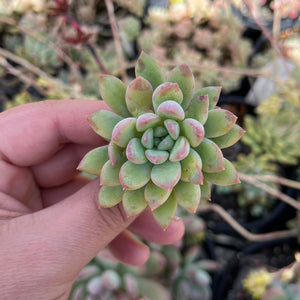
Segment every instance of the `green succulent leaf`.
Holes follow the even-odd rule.
[[[113,130],[112,135],[112,141],[119,146],[125,148],[130,140],[135,137],[137,136],[136,125],[136,119],[134,118],[126,118],[117,123]]]
[[[186,182],[190,182],[194,184],[202,184],[203,180],[202,167],[202,161],[199,155],[194,149],[190,149],[190,152],[188,156],[180,162],[181,164],[181,168],[182,172],[181,176],[181,180]]]
[[[209,101],[209,108],[210,110],[214,108],[215,108],[216,105],[219,99],[222,87],[216,86],[209,86],[211,87],[206,87],[201,89],[194,94],[193,98],[196,96],[201,96],[208,95]]]
[[[205,132],[205,136],[209,138],[212,138],[221,136],[225,134],[230,131],[236,122],[237,118],[234,114],[227,110],[221,109],[213,109],[208,112],[208,117],[206,122],[204,126]]]
[[[203,184],[200,185],[201,193],[201,200],[211,200],[211,188],[209,182],[207,180],[203,179]]]
[[[114,165],[112,165],[111,161],[108,161],[104,164],[100,174],[100,185],[105,186],[116,186],[120,185],[119,174],[121,168],[123,163],[124,163],[124,160],[123,160],[118,163]]]
[[[200,143],[202,140],[204,136],[204,128],[202,124],[200,122],[196,120],[191,118],[187,118],[181,123],[181,127],[183,134],[187,139],[191,145],[193,147],[197,147]]]
[[[240,183],[240,181],[236,170],[232,164],[231,162],[224,158],[225,168],[224,170],[216,173],[204,173],[204,178],[214,184],[216,184],[222,186],[226,186]]]
[[[168,135],[161,141],[160,141],[157,147],[158,150],[168,150],[172,149],[173,145],[174,145],[174,141],[170,135]]]
[[[158,165],[154,165],[151,172],[151,179],[153,183],[157,185],[157,186],[167,190],[171,190],[177,183],[179,180],[181,176],[181,167],[180,162],[176,161],[176,162],[167,161],[163,163]]]
[[[203,95],[201,96],[195,96],[191,101],[185,113],[185,117],[194,119],[198,121],[202,124],[206,122],[208,114],[209,102],[209,100],[208,95]]]
[[[135,164],[131,161],[127,161],[121,168],[120,172],[119,177],[121,184],[123,187],[123,189],[134,190],[138,189],[142,187],[147,184],[147,183],[150,179],[151,170],[152,168],[152,164],[148,162],[144,164]]]
[[[152,100],[153,89],[151,84],[145,79],[144,78],[139,76],[130,83],[127,88],[126,95],[126,104],[128,109],[132,116],[137,117],[143,113],[147,113],[153,111]]]
[[[155,114],[151,113],[145,113],[137,118],[136,124],[136,128],[138,132],[143,132],[148,129],[151,128],[155,127],[156,125],[160,123],[161,120],[160,117]]]
[[[147,159],[145,155],[145,149],[141,143],[140,139],[136,138],[134,138],[129,141],[129,142],[126,149],[126,155],[128,159],[129,160],[136,164],[143,164],[147,162]]]
[[[114,165],[118,163],[124,159],[124,149],[120,147],[111,141],[108,146],[108,155],[110,160],[113,166]]]
[[[168,119],[164,121],[164,123],[165,127],[168,133],[172,139],[177,140],[179,136],[180,132],[180,128],[179,124],[176,121]]]
[[[167,133],[167,132],[166,128],[162,126],[159,126],[155,128],[154,131],[154,137],[164,137]]]
[[[154,91],[152,97],[152,101],[155,112],[156,112],[159,105],[165,101],[171,100],[181,104],[183,97],[182,91],[180,89],[178,84],[176,83],[167,82],[158,86]]]
[[[176,140],[176,141],[170,153],[170,155],[169,160],[173,162],[183,160],[189,154],[190,150],[190,145],[188,141],[185,137],[181,136]]]
[[[177,185],[174,187],[173,192],[175,198],[178,204],[182,206],[184,208],[190,211],[195,213],[198,207],[200,201],[201,193],[200,186],[192,183],[188,182],[179,181]]]
[[[146,185],[144,193],[145,195],[145,199],[149,206],[151,210],[153,210],[157,208],[163,204],[168,198],[171,193],[172,190],[168,190],[161,188],[156,185],[151,181]]]
[[[167,79],[167,81],[171,82],[178,83],[183,95],[183,99],[181,104],[184,110],[187,108],[189,104],[194,91],[195,84],[195,80],[193,74],[191,70],[187,64],[182,64],[172,69]]]
[[[176,121],[180,121],[184,119],[185,115],[183,108],[182,109],[181,105],[174,101],[168,100],[160,104],[157,109],[157,114],[161,117],[175,120]]]
[[[108,160],[109,159],[108,152],[108,147],[107,145],[105,146],[99,147],[92,150],[87,153],[81,161],[77,169],[83,172],[84,172],[98,176],[100,175],[100,172],[103,166]]]
[[[104,186],[101,188],[100,189],[99,193],[99,197],[98,199],[101,207],[104,208],[108,208],[112,207],[116,205],[122,201],[123,194],[123,190],[121,186],[120,185],[118,186]]]
[[[148,55],[144,52],[142,52],[138,59],[136,63],[135,70],[136,77],[140,76],[144,78],[148,81],[149,81],[153,88],[154,90],[158,86],[164,82],[164,77],[162,72],[159,67],[153,59]]]
[[[165,229],[169,226],[174,217],[176,213],[177,207],[177,202],[172,192],[167,200],[167,201],[157,208],[158,209],[153,210],[153,215],[155,219],[162,228]]]
[[[145,154],[149,161],[154,165],[163,163],[167,160],[169,156],[169,152],[167,151],[153,149],[149,149],[145,151]]]
[[[199,146],[194,149],[197,151],[201,158],[203,163],[202,170],[209,173],[218,172],[224,170],[224,160],[223,155],[220,149],[215,143],[210,140],[206,138],[203,138],[203,139]]]
[[[136,190],[125,190],[123,194],[123,206],[125,211],[128,216],[133,216],[138,214],[145,210],[147,206],[147,203],[144,196],[144,187],[141,188]]]
[[[112,132],[116,124],[122,120],[122,117],[112,112],[104,110],[100,110],[91,114],[88,118],[88,120],[90,124],[94,131],[105,139],[110,140],[112,136]]]
[[[220,149],[226,148],[231,146],[237,142],[243,135],[245,132],[245,130],[239,126],[240,125],[235,124],[230,131],[223,135],[218,137],[212,138],[211,139],[212,141],[218,145]]]
[[[127,108],[125,100],[126,86],[121,80],[113,76],[109,75],[105,75],[101,74],[99,78],[99,85],[100,93],[103,99],[108,106],[117,114],[123,117],[127,117],[131,116],[130,113]]]
[[[152,149],[154,144],[154,135],[153,130],[154,129],[150,128],[146,130],[142,136],[141,141],[141,142],[144,147],[148,149]]]

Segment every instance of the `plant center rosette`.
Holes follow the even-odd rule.
[[[166,80],[158,66],[151,57],[142,52],[135,67],[136,77],[126,88],[124,83],[114,76],[106,75],[100,75],[100,92],[103,99],[113,111],[102,110],[94,112],[88,119],[94,131],[107,140],[110,144],[95,149],[86,154],[77,169],[100,177],[101,188],[99,194],[99,202],[102,208],[109,208],[122,202],[124,209],[129,216],[139,214],[149,206],[156,220],[163,228],[167,228],[176,213],[177,204],[190,211],[195,212],[201,199],[210,199],[210,183],[221,185],[229,185],[240,183],[237,173],[231,162],[224,158],[221,149],[231,146],[243,135],[244,131],[236,122],[237,117],[232,113],[216,106],[221,91],[221,87],[206,87],[194,93],[194,77],[190,68],[185,64],[180,65],[172,70]]]

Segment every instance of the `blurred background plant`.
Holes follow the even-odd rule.
[[[134,76],[134,66],[140,51],[144,50],[155,58],[165,73],[176,65],[185,62],[191,67],[196,78],[196,88],[218,84],[223,87],[219,105],[231,110],[238,115],[242,126],[247,132],[240,143],[225,150],[225,155],[234,160],[242,182],[237,186],[212,188],[212,201],[202,201],[198,215],[192,216],[181,213],[186,226],[186,232],[181,242],[175,245],[165,246],[149,245],[152,251],[149,261],[142,268],[133,268],[117,263],[106,251],[98,256],[82,271],[72,290],[71,299],[202,299],[206,300],[269,299],[298,299],[299,287],[298,262],[286,271],[280,271],[282,267],[296,261],[294,255],[298,247],[300,171],[299,165],[300,147],[300,93],[299,89],[300,67],[300,40],[299,1],[295,0],[168,0],[0,0],[0,111],[23,104],[48,99],[100,99],[98,84],[99,74],[113,74],[128,83]],[[232,273],[229,268],[240,264],[243,256],[249,257],[254,252],[264,257],[264,269],[257,268],[243,280],[235,275],[241,273],[236,269]],[[281,263],[275,264],[279,244],[283,246]],[[242,288],[235,295],[233,291],[238,280]],[[266,264],[267,252],[276,249]],[[281,274],[290,274],[294,274],[283,281]],[[250,220],[255,222],[243,227]]]

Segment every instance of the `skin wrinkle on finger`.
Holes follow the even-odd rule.
[[[29,166],[38,164],[46,160],[59,150],[62,143],[74,143],[90,145],[101,145],[106,143],[102,138],[93,131],[88,122],[87,118],[91,113],[101,109],[107,109],[107,106],[102,101],[80,100],[48,100],[41,102],[28,104],[12,109],[7,113],[5,112],[1,113],[0,124],[1,129],[0,136],[1,143],[0,146],[0,156],[4,157],[13,164],[21,166]]]
[[[80,173],[76,168],[83,157],[88,152],[94,148],[93,146],[73,144],[67,144],[52,157],[46,161],[40,164],[31,167],[34,176],[36,181],[40,187],[45,188],[60,186],[68,182],[73,179],[76,175]]]
[[[0,174],[6,174],[2,178],[0,182],[0,191],[18,200],[27,206],[33,211],[38,210],[42,208],[42,204],[39,196],[39,191],[32,174],[29,168],[22,167],[18,167],[11,164],[3,160],[0,160]]]

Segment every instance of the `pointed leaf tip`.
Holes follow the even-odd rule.
[[[194,98],[196,96],[201,96],[208,95],[209,101],[209,109],[214,109],[219,99],[222,87],[218,86],[210,86],[201,89],[194,94]]]
[[[110,140],[112,136],[112,132],[116,124],[122,120],[122,117],[110,111],[104,110],[100,110],[93,113],[88,117],[88,121],[94,131],[105,139]]]
[[[123,194],[123,201],[122,201],[124,209],[128,217],[129,216],[133,216],[138,214],[145,210],[147,206],[147,203],[144,196],[144,187],[141,188],[136,190],[125,190]]]
[[[105,102],[114,112],[123,117],[129,117],[130,113],[127,108],[125,100],[126,86],[121,80],[111,75],[103,75],[103,74],[99,76],[99,85],[100,93],[102,97]]]
[[[156,112],[159,105],[165,101],[171,100],[181,104],[183,97],[182,91],[180,89],[178,84],[176,83],[167,82],[160,85],[154,90],[152,98],[152,101],[155,112]]]
[[[184,110],[185,109],[187,108],[189,104],[194,91],[195,83],[194,77],[192,71],[187,64],[182,64],[172,69],[167,79],[167,81],[172,82],[177,82],[183,95],[183,99],[181,104]]]
[[[223,135],[230,131],[236,122],[237,118],[234,114],[227,110],[217,108],[219,109],[213,109],[208,112],[208,117],[206,123],[204,124],[205,134],[206,137],[211,138],[218,137]]]
[[[195,213],[198,207],[200,201],[201,193],[200,186],[197,184],[193,184],[189,182],[185,182],[181,181],[173,188],[173,193],[178,204],[182,206],[184,208],[190,211]]]
[[[153,215],[155,219],[162,228],[165,229],[169,226],[173,219],[176,213],[177,207],[177,202],[173,194],[171,194],[165,203],[158,207],[157,209],[153,210]]]
[[[171,190],[166,190],[155,185],[151,180],[147,185],[144,192],[146,201],[148,204],[151,210],[153,210],[157,208],[163,204],[168,198],[171,193]]]
[[[162,72],[157,64],[149,55],[142,51],[136,63],[135,70],[136,77],[140,76],[149,81],[153,88],[154,90],[158,86],[164,82],[164,77]]]
[[[100,175],[101,170],[103,166],[108,160],[109,159],[108,152],[108,146],[106,145],[107,146],[102,146],[94,149],[88,152],[81,161],[77,169],[83,172],[84,172],[98,176]]]
[[[201,158],[203,163],[202,170],[209,173],[212,172],[218,172],[224,170],[224,160],[223,155],[220,149],[215,143],[210,140],[206,138],[203,138],[203,139],[199,146],[195,148],[195,149]]]
[[[122,201],[123,194],[123,190],[121,186],[114,186],[112,187],[108,186],[104,186],[100,188],[98,201],[99,201],[100,206],[103,208],[108,208],[112,207],[116,205]]]
[[[154,165],[151,172],[151,181],[159,187],[167,190],[171,190],[177,183],[179,180],[181,176],[181,167],[180,162],[175,162],[167,161],[163,163],[158,165]]]
[[[126,104],[129,111],[132,115],[136,117],[144,113],[150,112],[153,111],[152,100],[153,89],[151,84],[145,79],[143,77],[139,76],[130,83],[127,88],[126,93]]]
[[[121,168],[120,172],[119,177],[121,184],[123,187],[123,189],[133,190],[138,189],[142,187],[147,184],[150,179],[151,170],[153,165],[148,162],[144,164],[135,164],[131,161],[127,161]]]
[[[225,158],[224,157],[225,168],[224,170],[219,172],[213,173],[204,173],[204,178],[214,184],[222,186],[232,185],[240,183],[240,179],[239,178],[236,170],[232,163]]]

